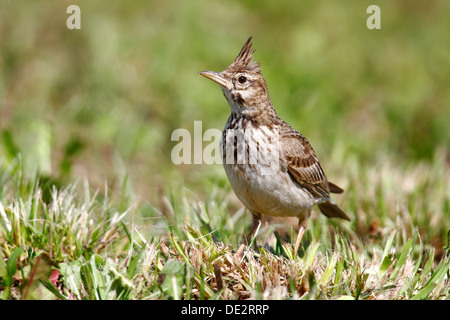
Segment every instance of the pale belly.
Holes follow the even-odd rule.
[[[278,144],[276,132],[272,132],[267,128],[254,129],[251,133],[246,130],[244,136],[234,144],[227,145],[227,151],[223,153],[224,167],[229,180],[236,195],[251,213],[258,215],[283,216],[295,216],[301,218],[308,218],[311,208],[315,204],[315,200],[309,193],[304,191],[290,176],[286,170],[282,170],[283,165],[278,154]],[[273,152],[265,152],[267,147]]]
[[[273,175],[261,175],[257,169],[251,168],[245,165],[229,165],[225,164],[224,167],[229,180],[236,195],[247,208],[254,214],[261,214],[273,216],[295,216],[301,218],[307,218],[315,201],[312,196],[297,185],[286,172]]]

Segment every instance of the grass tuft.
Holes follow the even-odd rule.
[[[353,208],[354,220],[347,224],[313,214],[298,256],[294,256],[288,235],[276,232],[280,226],[264,225],[240,262],[233,255],[251,219],[239,210],[232,216],[228,211],[232,197],[222,189],[215,189],[205,202],[187,189],[179,195],[164,196],[161,209],[144,202],[128,203],[128,209],[122,212],[116,210],[106,196],[90,190],[88,182],[74,184],[60,190],[53,186],[49,203],[42,201],[42,190],[38,182],[28,183],[17,170],[3,175],[3,190],[0,202],[0,232],[1,244],[0,275],[1,279],[0,294],[5,299],[293,299],[449,299],[450,282],[449,278],[450,258],[447,240],[448,212],[436,212],[425,229],[423,224],[430,208],[448,210],[445,205],[441,207],[434,203],[435,198],[448,201],[448,195],[443,188],[449,184],[449,175],[442,175],[437,166],[426,168],[426,178],[414,179],[414,185],[405,184],[404,177],[415,176],[424,167],[412,168],[400,175],[396,168],[383,162],[375,176],[369,168],[363,182],[356,171],[350,178],[348,192],[339,200],[346,206]],[[435,182],[435,191],[424,193],[419,202],[417,193],[431,182]],[[416,200],[414,214],[406,208],[406,202]],[[118,206],[124,206],[122,198]]]

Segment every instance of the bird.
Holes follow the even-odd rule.
[[[270,98],[266,81],[261,72],[260,63],[253,59],[252,36],[250,36],[232,63],[223,72],[205,71],[199,72],[199,74],[217,83],[220,87],[229,105],[231,112],[221,137],[221,149],[223,163],[227,177],[236,196],[252,215],[253,221],[250,229],[235,254],[239,258],[243,258],[245,247],[258,230],[263,216],[286,217],[298,217],[298,235],[293,249],[296,256],[313,207],[317,205],[322,213],[329,218],[339,218],[351,221],[349,217],[331,197],[330,193],[343,193],[343,189],[328,180],[322,168],[318,158],[309,141],[286,122],[278,117]]]

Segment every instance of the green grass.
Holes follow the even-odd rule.
[[[144,202],[124,202],[129,208],[124,211],[117,210],[105,194],[91,193],[88,183],[79,183],[60,190],[51,187],[51,198],[47,203],[42,199],[43,189],[35,182],[24,180],[18,167],[9,168],[2,175],[0,238],[2,258],[0,262],[1,294],[3,299],[305,299],[448,299],[450,287],[449,275],[450,261],[449,242],[449,194],[450,176],[442,174],[440,164],[430,167],[411,168],[405,171],[387,165],[385,158],[377,168],[353,168],[347,192],[340,200],[344,206],[356,206],[354,220],[350,224],[329,220],[315,213],[310,222],[298,256],[294,256],[291,245],[280,236],[274,237],[274,225],[264,225],[241,262],[236,261],[233,254],[249,225],[249,217],[240,210],[231,216],[229,211],[231,195],[229,188],[214,188],[207,199],[202,200],[186,189],[171,200],[162,195],[161,209]],[[405,184],[404,175],[423,177]],[[435,203],[439,198],[441,206]]]
[[[286,1],[261,3],[253,1],[132,1],[109,1],[107,8],[99,2],[80,0],[82,30],[70,31],[66,28],[66,8],[74,1],[34,1],[21,6],[10,0],[0,0],[0,229],[0,299],[330,299],[449,299],[450,153],[449,40],[445,31],[450,29],[449,1]],[[269,93],[279,115],[310,140],[329,179],[346,189],[334,198],[352,218],[351,222],[328,220],[314,210],[298,257],[293,257],[290,245],[291,224],[263,224],[241,265],[233,260],[233,254],[250,226],[250,217],[234,195],[221,165],[174,165],[169,157],[175,143],[170,140],[173,129],[186,128],[192,133],[194,121],[202,121],[203,129],[223,128],[230,111],[218,87],[196,74],[203,70],[223,70],[232,60],[250,34],[269,87]],[[382,29],[373,31],[366,29],[367,6],[378,3],[382,13]]]

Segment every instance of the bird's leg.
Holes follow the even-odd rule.
[[[258,229],[261,223],[261,219],[259,217],[253,216],[253,223],[249,232],[235,254],[238,259],[241,259],[243,256],[243,254],[245,247],[248,243],[253,235]]]
[[[307,226],[307,219],[305,218],[303,219],[299,219],[299,229],[297,238],[294,249],[294,256],[296,256],[299,248],[300,243]]]

